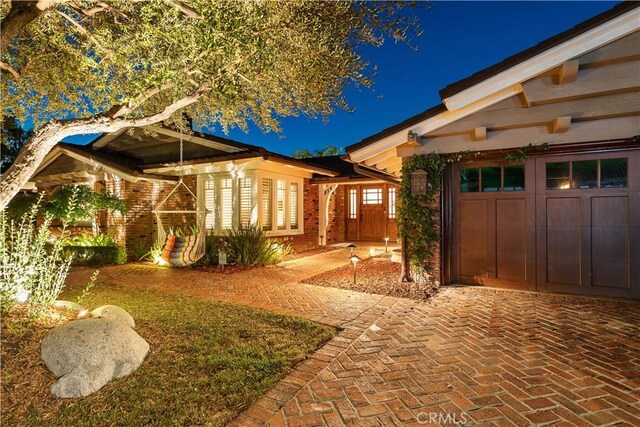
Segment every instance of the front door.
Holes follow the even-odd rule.
[[[347,202],[346,211],[346,240],[355,241],[361,240],[366,241],[384,242],[386,237],[391,241],[397,241],[396,206],[397,186],[384,183],[356,185],[347,186],[345,197]]]
[[[360,213],[361,233],[360,239],[367,241],[380,241],[384,239],[385,235],[386,215],[383,194],[383,186],[361,186],[361,209]]]

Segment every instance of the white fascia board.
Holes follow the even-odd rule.
[[[460,92],[443,100],[448,110],[454,111],[465,107],[509,86],[523,82],[549,70],[559,66],[565,62],[630,34],[640,29],[640,9],[636,8],[622,15],[531,58]]]
[[[503,100],[519,94],[523,92],[523,88],[519,83],[511,87],[505,88],[478,101],[456,111],[445,111],[416,124],[402,129],[376,142],[348,154],[350,158],[353,162],[359,163],[377,154],[390,149],[407,142],[407,134],[410,130],[417,133],[420,136],[438,129],[451,123],[490,106]]]

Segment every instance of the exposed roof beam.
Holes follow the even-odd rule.
[[[471,135],[472,133],[471,137],[473,141],[485,141],[487,138],[487,131],[486,127],[476,127],[476,128],[472,130]]]
[[[187,141],[207,147],[222,151],[229,153],[235,153],[245,151],[247,150],[243,148],[234,147],[226,144],[213,141],[207,139],[201,138],[195,135],[182,134],[179,132],[163,127],[155,126],[149,127],[155,132],[161,133],[165,135],[172,136],[179,139],[182,138],[183,141]]]
[[[550,127],[550,133],[566,133],[569,129],[571,125],[571,116],[562,116],[564,117],[559,117],[555,119],[552,123]]]
[[[393,149],[391,149],[382,152],[368,159],[364,162],[366,166],[373,166],[377,163],[393,157],[395,157],[395,153]]]
[[[399,161],[398,157],[394,156],[381,162],[376,163],[375,167],[380,170],[385,169],[391,165],[395,164]]]
[[[565,42],[541,53],[506,70],[482,81],[443,100],[448,109],[452,111],[461,109],[490,95],[513,85],[527,80],[578,56],[632,33],[640,28],[640,11],[636,8],[626,13],[608,21]]]
[[[579,68],[579,60],[572,60],[564,63],[560,68],[558,76],[558,84],[564,84],[573,82],[576,78]]]

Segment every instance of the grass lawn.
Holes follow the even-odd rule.
[[[286,374],[295,365],[333,336],[335,332],[333,328],[297,318],[229,304],[163,295],[152,291],[116,286],[96,285],[81,303],[90,310],[104,304],[115,304],[127,310],[135,319],[137,332],[150,343],[150,352],[138,370],[131,375],[111,382],[94,394],[82,399],[58,399],[51,395],[49,387],[56,379],[46,369],[39,355],[39,345],[50,325],[20,322],[15,316],[5,316],[2,321],[2,425],[53,425],[57,426],[98,425],[138,426],[143,425],[222,425],[234,418]],[[72,300],[79,291],[70,289],[61,298]]]

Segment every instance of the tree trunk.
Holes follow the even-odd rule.
[[[136,119],[117,119],[107,116],[103,116],[62,121],[51,121],[35,132],[31,138],[20,151],[16,159],[7,172],[0,177],[0,209],[4,209],[9,202],[29,180],[52,148],[60,141],[67,137],[75,135],[114,132],[126,128],[147,126],[166,120],[178,111],[198,101],[209,87],[208,83],[204,83],[193,93],[167,106],[163,111],[153,115]]]
[[[31,22],[43,14],[46,10],[54,5],[56,1],[17,1],[13,0],[11,5],[11,9],[2,21],[0,25],[0,48],[2,53],[6,52],[9,45],[18,32]]]

